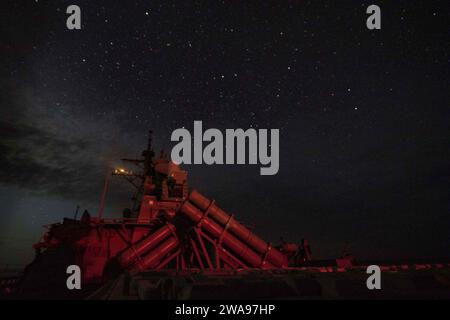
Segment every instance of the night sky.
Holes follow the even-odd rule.
[[[249,225],[268,241],[309,239],[315,258],[337,257],[345,246],[358,258],[380,259],[448,257],[450,245],[450,192],[449,1],[326,1],[222,2],[90,1],[2,1],[0,49],[0,264],[22,264],[31,260],[31,246],[43,231],[42,225],[73,216],[77,205],[96,214],[104,177],[108,167],[118,165],[121,157],[137,157],[146,145],[148,128],[154,130],[155,149],[171,150],[171,131],[184,126],[192,131],[194,120],[202,120],[204,128],[255,128],[280,129],[280,170],[276,176],[259,176],[259,165],[187,165],[189,184]],[[122,208],[130,206],[131,187],[121,180],[113,180],[107,200],[107,217],[119,216]],[[366,27],[366,8],[371,4],[380,5],[382,14],[382,29],[370,31]],[[66,28],[66,7],[72,3],[81,7],[82,29],[71,31]]]

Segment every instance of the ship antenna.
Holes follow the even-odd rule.
[[[143,156],[145,157],[144,171],[145,169],[144,175],[147,176],[151,176],[153,173],[153,158],[155,154],[153,150],[152,141],[153,130],[149,130],[149,134],[148,141],[147,149],[143,152]]]

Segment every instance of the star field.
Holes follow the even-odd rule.
[[[449,95],[448,4],[444,1],[417,1],[376,2],[382,9],[382,29],[371,31],[365,27],[367,1],[292,1],[281,4],[220,2],[210,3],[132,1],[117,3],[105,1],[47,1],[11,2],[2,13],[0,138],[0,197],[3,201],[0,252],[4,252],[14,237],[36,237],[40,232],[39,226],[71,214],[78,203],[95,213],[106,168],[117,164],[119,158],[138,156],[145,145],[147,129],[153,129],[156,147],[171,150],[170,135],[175,128],[192,128],[193,120],[202,120],[205,127],[224,128],[280,128],[280,172],[274,177],[260,177],[256,166],[187,166],[190,184],[247,223],[268,240],[275,241],[282,235],[288,242],[308,238],[316,255],[323,257],[337,256],[347,241],[357,257],[372,258],[441,256],[448,252],[449,206]],[[112,216],[129,204],[128,187],[116,180],[108,200],[109,211]],[[67,30],[65,8],[76,3],[82,12],[82,30]]]

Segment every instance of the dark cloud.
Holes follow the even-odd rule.
[[[72,108],[65,106],[42,105],[34,98],[33,94],[22,89],[15,88],[13,84],[7,83],[2,88],[1,94],[5,98],[0,111],[0,183],[17,186],[35,193],[75,199],[80,199],[84,201],[96,201],[101,190],[104,176],[107,168],[117,164],[117,159],[126,156],[132,151],[134,155],[139,146],[129,142],[134,140],[127,133],[116,134],[117,123],[114,118],[102,119],[91,119],[86,115],[75,114]],[[118,190],[112,190],[123,198],[126,194],[127,189],[119,186]],[[124,144],[123,139],[131,138]]]

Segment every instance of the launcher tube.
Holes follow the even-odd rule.
[[[224,234],[224,228],[208,217],[204,217],[202,212],[190,202],[186,201],[179,210],[191,219],[195,223],[199,223],[201,219],[201,228],[205,230],[217,239],[221,237],[221,241],[235,254],[244,260],[253,267],[271,268],[275,267],[269,262],[265,262],[262,256],[259,255],[240,240],[231,234],[225,231]]]
[[[156,267],[163,258],[176,249],[179,245],[179,241],[175,236],[171,236],[156,248],[146,255],[139,260],[133,267],[130,272],[133,275],[139,273],[148,269],[152,269]]]
[[[222,226],[225,226],[228,222],[229,224],[227,229],[239,238],[251,248],[261,254],[265,254],[268,250],[268,244],[244,226],[234,219],[230,220],[230,216],[220,208],[214,204],[211,205],[211,201],[195,190],[189,196],[190,201],[203,211],[208,210],[208,216],[212,217],[217,222]],[[280,251],[275,248],[271,248],[267,254],[267,260],[277,267],[283,267],[287,266],[287,259]]]
[[[132,263],[138,258],[142,255],[149,251],[175,231],[175,227],[171,224],[167,224],[148,236],[138,242],[137,244],[133,245],[127,249],[120,255],[119,260],[120,265],[125,268]]]

